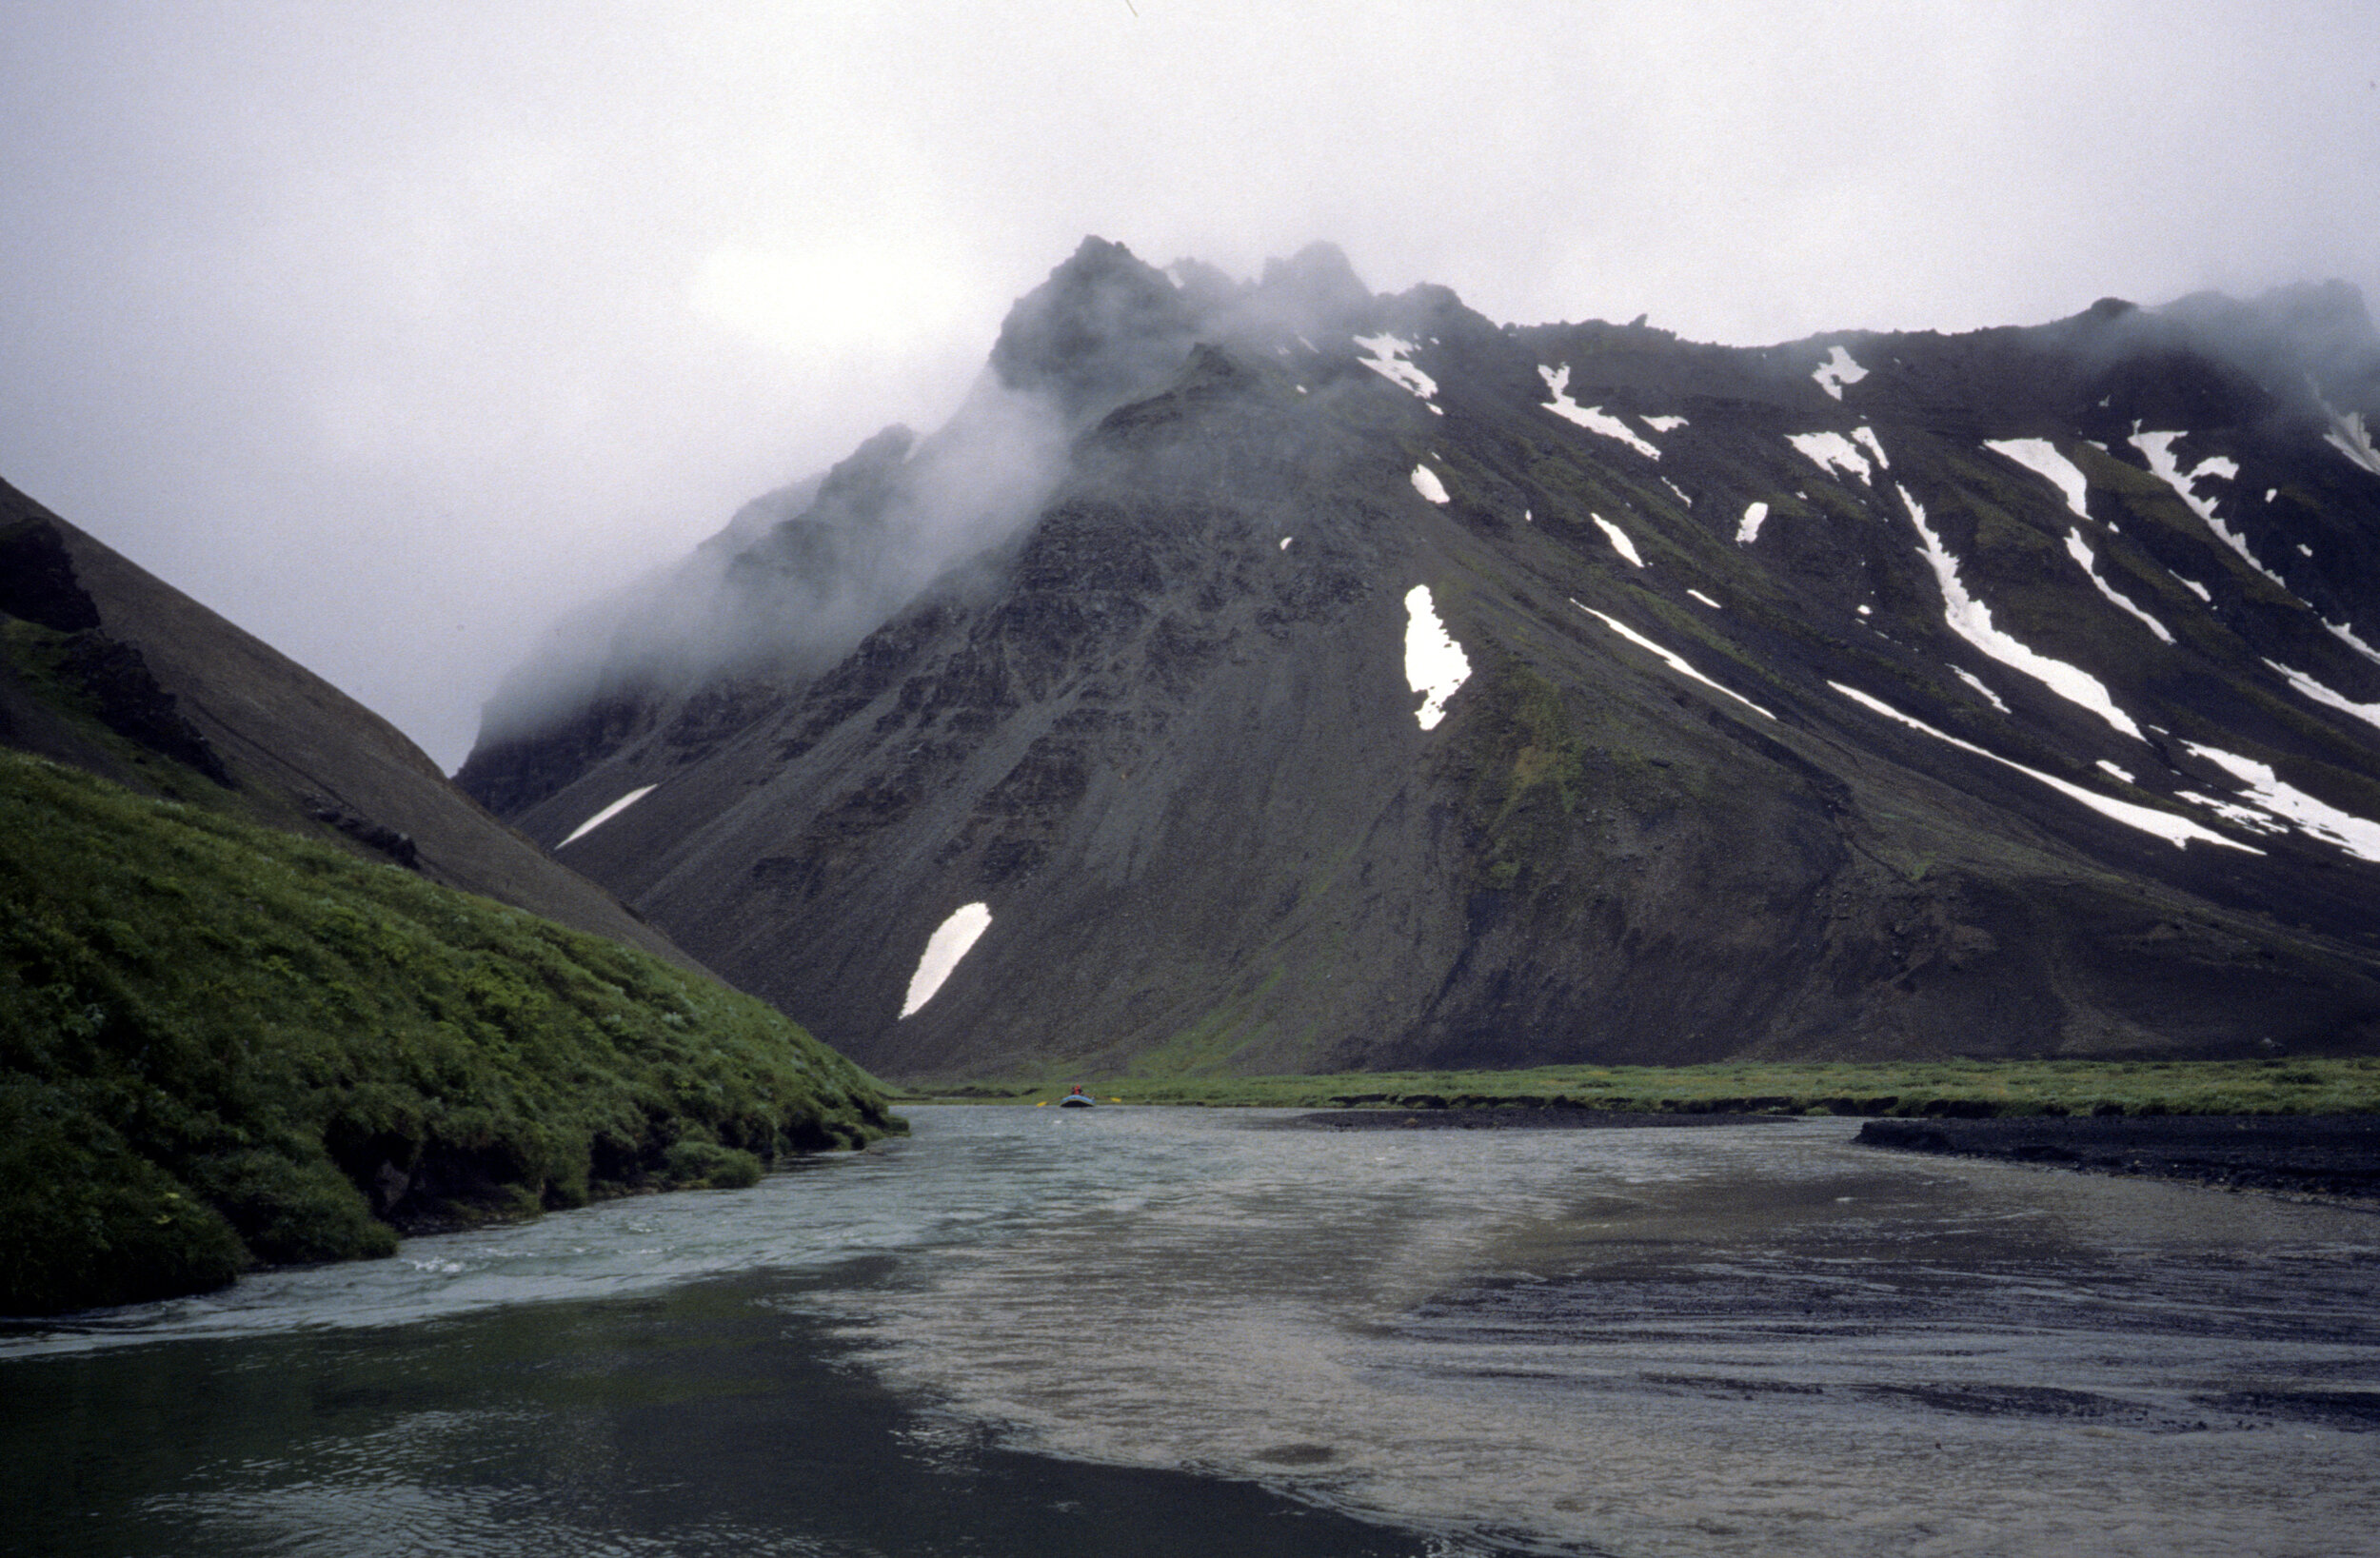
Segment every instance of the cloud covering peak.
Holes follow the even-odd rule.
[[[12,284],[0,300],[0,473],[388,715],[445,761],[460,757],[485,693],[543,632],[515,609],[526,580],[543,600],[587,600],[689,546],[746,496],[827,465],[890,421],[936,426],[971,393],[994,322],[1089,228],[1153,257],[1195,253],[1240,276],[1325,232],[1385,291],[1442,281],[1497,320],[1650,318],[1690,339],[1749,344],[1849,328],[1959,328],[2064,317],[2107,292],[2148,301],[2332,276],[2380,286],[2380,120],[2370,80],[2380,10],[2300,0],[2261,8],[2251,29],[2219,8],[2072,6],[1792,8],[1613,3],[1585,27],[1570,3],[1259,6],[1236,0],[1002,8],[589,4],[566,29],[526,1],[0,7],[0,241]],[[1218,277],[1175,270],[1179,290],[1204,307]]]

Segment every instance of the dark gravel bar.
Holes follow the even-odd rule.
[[[1297,1127],[1340,1130],[1551,1130],[1699,1127],[1763,1122],[1774,1123],[1783,1116],[1752,1113],[1628,1113],[1552,1107],[1426,1107],[1413,1108],[1378,1108],[1332,1111],[1302,1114],[1283,1123]]]
[[[2081,1171],[2177,1179],[2216,1186],[2380,1200],[2380,1114],[2302,1116],[2182,1115],[2153,1116],[2027,1116],[1980,1119],[1871,1119],[1854,1138],[1861,1144],[1916,1152],[2069,1167]]]

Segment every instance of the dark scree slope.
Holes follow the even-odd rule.
[[[2141,309],[2112,300],[2053,325],[1954,335],[1844,332],[1763,349],[1698,345],[1640,325],[1497,325],[1438,286],[1376,297],[1325,247],[1239,284],[1194,263],[1160,271],[1093,239],[1010,315],[977,399],[931,439],[890,429],[824,478],[755,503],[663,595],[623,607],[574,665],[533,667],[484,733],[460,782],[719,970],[883,1075],[949,1077],[1058,1064],[1259,1071],[1724,1057],[2370,1052],[2380,1039],[2380,349],[2357,295],[2339,286]],[[991,922],[929,1000],[902,1016],[928,938],[970,903]],[[1441,629],[1467,669],[1441,707],[1415,683]],[[972,462],[997,492],[954,527]],[[913,582],[884,560],[932,558]]]

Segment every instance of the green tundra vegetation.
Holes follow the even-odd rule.
[[[2380,1057],[2282,1057],[2249,1061],[2168,1061],[2125,1059],[1929,1060],[1845,1063],[1745,1061],[1677,1067],[1559,1065],[1515,1071],[1448,1071],[1274,1076],[1114,1076],[1088,1085],[1097,1097],[1131,1103],[1322,1109],[1365,1108],[1565,1107],[1635,1113],[1747,1112],[1770,1114],[1977,1117],[2007,1114],[2330,1114],[2380,1113]],[[914,1101],[1033,1103],[1057,1100],[1067,1084],[1046,1080],[984,1083],[912,1096]]]
[[[248,1265],[387,1255],[404,1230],[464,1226],[642,1190],[746,1185],[783,1154],[858,1146],[903,1127],[871,1078],[765,1005],[646,956],[330,848],[178,802],[143,798],[78,770],[0,749],[0,1313],[43,1313],[198,1292],[228,1282]]]

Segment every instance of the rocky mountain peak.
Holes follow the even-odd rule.
[[[1094,238],[1012,310],[994,353],[996,389],[926,440],[877,444],[820,484],[804,525],[880,489],[898,536],[948,535],[976,548],[933,575],[890,576],[813,663],[704,677],[626,710],[589,700],[558,738],[487,753],[478,791],[737,979],[889,1075],[952,1076],[1053,1064],[1240,1070],[1775,1055],[2251,1055],[2380,1045],[2380,458],[2370,448],[2370,322],[2340,288],[2143,308],[2111,301],[2054,324],[1961,333],[1839,331],[1763,348],[1702,345],[1641,323],[1497,325],[1434,285],[1374,298],[1335,249],[1310,248],[1248,284],[1185,262],[1163,273]],[[1048,437],[984,524],[945,524],[1019,427]],[[907,998],[923,947],[962,918],[979,937],[930,999]],[[844,564],[823,552],[780,560],[779,611]]]
[[[1005,386],[1051,396],[1072,419],[1102,412],[1131,391],[1178,365],[1195,336],[1200,320],[1165,273],[1138,259],[1125,247],[1092,236],[1036,289],[1018,301],[1003,323],[989,361]]]
[[[756,570],[808,579],[827,578],[854,549],[877,543],[888,507],[899,494],[902,470],[917,443],[911,429],[896,423],[864,441],[854,453],[833,465],[818,486],[814,498],[796,515],[780,521],[755,542],[730,554],[729,577],[743,579],[750,588]]]
[[[2291,286],[2244,300],[2212,291],[2194,293],[2157,307],[2140,308],[2117,300],[2103,300],[2069,323],[2075,348],[2112,372],[2139,381],[2144,364],[2162,363],[2201,381],[2226,380],[2247,390],[2258,415],[2278,414],[2320,420],[2350,411],[2380,412],[2380,343],[2358,288],[2342,281]]]
[[[1285,260],[1268,261],[1257,289],[1280,313],[1298,317],[1315,330],[1351,329],[1363,324],[1374,307],[1374,296],[1359,279],[1344,253],[1336,245],[1316,242]]]
[[[907,460],[917,442],[915,433],[904,424],[893,424],[862,443],[852,454],[831,467],[820,487],[816,501],[821,508],[831,506],[845,509],[863,506],[882,494],[892,472]]]

